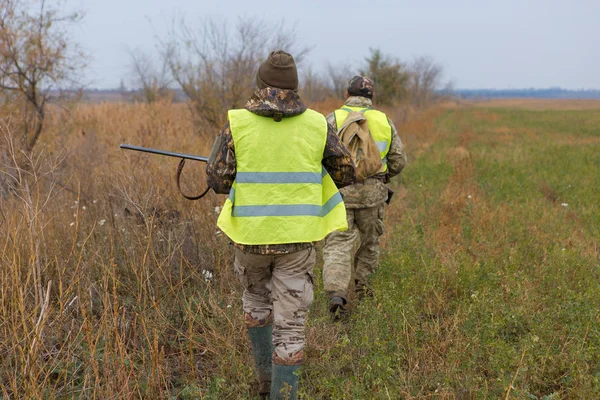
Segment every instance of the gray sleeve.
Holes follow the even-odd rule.
[[[397,130],[395,126],[392,121],[388,118],[392,131],[392,136],[391,145],[387,155],[388,175],[390,177],[400,174],[407,162],[407,158],[404,145],[398,135]]]

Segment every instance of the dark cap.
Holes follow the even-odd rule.
[[[373,95],[373,81],[367,77],[361,76],[355,76],[349,81],[347,90],[349,95],[354,96],[360,96],[372,99]]]
[[[292,56],[288,53],[281,50],[270,52],[267,59],[260,66],[257,72],[256,79],[257,88],[262,89],[266,87],[272,87],[296,91],[298,90],[298,77],[296,65]]]

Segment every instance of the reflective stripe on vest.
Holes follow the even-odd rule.
[[[323,115],[310,110],[294,117],[284,118],[278,123],[271,118],[258,116],[246,110],[230,110],[229,119],[236,156],[236,177],[218,220],[218,225],[225,234],[236,243],[252,245],[293,243],[319,241],[334,230],[343,230],[347,228],[345,208],[341,197],[332,179],[321,165],[327,134],[327,125]]]
[[[391,145],[392,133],[392,129],[387,117],[384,113],[370,108],[360,107],[344,106],[341,109],[334,111],[338,131],[348,116],[349,112],[355,111],[363,113],[367,119],[369,130],[375,141],[379,150],[383,165],[381,172],[387,171],[387,154],[389,151]]]

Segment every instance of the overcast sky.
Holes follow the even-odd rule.
[[[312,49],[306,61],[317,71],[324,70],[327,63],[360,66],[371,46],[407,62],[417,56],[431,56],[444,67],[445,80],[452,80],[456,88],[512,88],[560,86],[567,89],[600,88],[600,0],[389,0],[345,1],[309,0],[283,1],[269,0],[67,0],[68,6],[83,9],[86,17],[75,30],[75,38],[91,57],[86,75],[91,87],[104,88],[117,87],[122,78],[127,86],[132,79],[128,50],[155,51],[156,37],[166,35],[174,20],[183,16],[192,27],[207,17],[227,20],[233,25],[238,17],[260,18],[266,22],[284,20],[296,26],[297,42]]]

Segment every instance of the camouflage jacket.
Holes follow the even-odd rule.
[[[212,149],[206,169],[208,185],[218,194],[228,194],[236,175],[236,169],[235,148],[229,122],[227,122],[218,135]],[[267,88],[256,91],[245,105],[245,109],[257,115],[276,119],[296,116],[301,114],[307,109],[297,93],[290,90]],[[338,138],[334,128],[328,124],[328,133],[322,161],[323,165],[339,188],[354,182],[355,176],[354,164],[349,153]],[[235,246],[246,252],[262,254],[283,254],[298,251],[310,247],[313,243],[301,243],[270,245],[243,245],[234,243]]]
[[[396,127],[388,116],[388,121],[392,129],[392,138],[390,148],[386,156],[388,169],[385,174],[379,174],[364,181],[355,183],[340,190],[344,198],[344,202],[347,208],[366,208],[378,206],[387,200],[388,192],[385,184],[390,178],[399,174],[403,169],[407,160],[403,144],[398,135]],[[354,107],[365,107],[372,108],[372,100],[368,98],[359,96],[349,96],[343,105]],[[335,113],[332,113],[327,116],[327,120],[330,126],[337,127]]]

